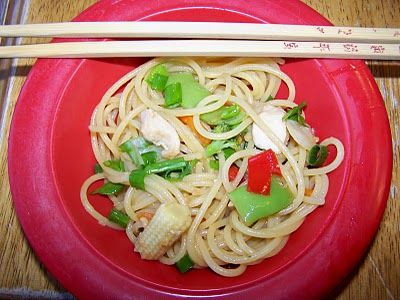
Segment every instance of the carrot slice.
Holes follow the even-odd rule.
[[[311,196],[313,191],[313,189],[305,188],[305,196]]]
[[[184,116],[178,118],[185,124],[194,132],[196,136],[200,141],[200,143],[204,146],[206,146],[211,143],[211,140],[203,136],[199,133],[197,131],[195,128],[193,121],[193,117],[191,116]]]
[[[143,217],[150,221],[154,215],[154,213],[149,212],[145,211],[141,211],[137,213],[137,215],[139,219]]]

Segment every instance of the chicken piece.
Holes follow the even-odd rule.
[[[144,138],[158,146],[162,146],[164,150],[161,153],[164,158],[172,158],[180,153],[180,139],[177,132],[173,126],[156,112],[151,109],[147,109],[140,113],[140,130]]]
[[[281,108],[266,104],[259,116],[265,123],[283,143],[287,143],[288,139],[288,134],[285,123],[282,119],[286,112]],[[281,153],[280,152],[279,148],[271,141],[261,128],[254,124],[252,130],[253,139],[256,147],[267,150],[270,149],[277,154]]]

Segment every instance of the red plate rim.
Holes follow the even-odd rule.
[[[15,109],[10,131],[8,152],[10,185],[16,211],[25,233],[36,254],[54,276],[70,291],[79,298],[99,297],[104,298],[124,298],[139,294],[146,298],[166,298],[177,296],[174,291],[133,281],[107,262],[99,260],[71,222],[62,204],[56,202],[59,196],[49,154],[52,148],[49,138],[52,133],[52,116],[56,115],[57,105],[50,105],[43,111],[43,105],[39,105],[41,99],[47,103],[55,102],[65,92],[60,89],[77,68],[82,60],[47,60],[38,60],[30,72],[22,90]],[[253,286],[246,285],[243,289],[196,292],[182,290],[182,294],[190,296],[213,296],[217,298],[232,297],[258,297],[264,291],[268,291],[271,298],[291,297],[304,298],[324,295],[337,285],[359,261],[370,243],[378,227],[384,211],[389,191],[392,169],[392,149],[389,123],[380,93],[371,74],[363,62],[354,60],[352,65],[339,60],[319,60],[343,99],[349,96],[341,87],[343,77],[352,72],[363,73],[362,77],[358,76],[355,88],[364,87],[352,105],[358,109],[356,121],[361,123],[365,131],[361,137],[350,132],[351,145],[357,145],[349,149],[350,157],[361,161],[365,150],[381,155],[374,160],[365,158],[362,166],[352,166],[348,171],[348,183],[352,182],[362,171],[367,171],[370,184],[378,187],[370,193],[376,200],[375,206],[369,208],[368,214],[357,213],[357,209],[366,209],[362,203],[341,203],[337,213],[326,227],[324,232],[308,251],[293,264],[272,278]],[[109,1],[105,0],[97,3],[78,16],[74,21],[101,20],[111,6],[135,5],[135,19],[140,19],[159,12],[187,7],[206,7],[232,10],[253,16],[256,10],[269,6],[273,12],[284,10],[288,14],[297,16],[297,23],[308,24],[329,25],[330,23],[316,12],[299,1],[252,0],[252,6],[244,0],[235,1],[211,0],[194,1],[176,0],[169,2],[147,1],[146,7],[136,5],[140,2],[135,0]],[[83,259],[80,270],[69,270],[71,256],[64,245],[67,240],[80,250],[74,256]],[[54,79],[53,85],[45,86],[43,82],[51,68],[55,66],[64,61],[64,71]],[[73,272],[85,273],[86,280],[80,281],[69,274]],[[41,219],[51,211],[52,216],[51,227]],[[348,186],[345,192],[357,195],[357,186]],[[308,266],[320,264],[320,268],[314,268],[305,275],[303,270],[308,270]],[[349,128],[355,122],[346,110]],[[370,118],[374,120],[374,126],[367,126]],[[107,18],[118,19],[112,13]],[[342,261],[338,267],[335,261]],[[32,194],[32,186],[37,190]],[[31,130],[36,127],[42,130]],[[334,265],[333,271],[329,270]]]

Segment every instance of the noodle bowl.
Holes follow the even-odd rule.
[[[261,58],[216,59],[212,58],[156,58],[140,66],[120,79],[107,91],[93,113],[89,126],[93,152],[97,161],[102,168],[102,172],[89,177],[81,187],[81,200],[87,212],[101,224],[120,230],[124,229],[96,211],[90,203],[88,197],[88,190],[92,183],[101,180],[124,185],[123,192],[108,195],[114,206],[130,218],[125,230],[127,236],[135,246],[142,232],[152,220],[162,204],[179,203],[189,209],[191,221],[189,226],[159,258],[160,262],[170,265],[175,264],[188,254],[196,268],[208,267],[218,274],[229,277],[241,275],[246,268],[276,254],[285,246],[290,234],[300,226],[307,215],[324,203],[329,185],[328,173],[338,167],[343,159],[344,153],[343,145],[338,139],[331,137],[319,142],[321,146],[333,145],[338,151],[331,163],[318,167],[310,167],[307,162],[310,154],[309,136],[303,132],[311,129],[287,120],[289,133],[287,140],[282,140],[272,126],[263,120],[262,113],[266,106],[287,111],[295,107],[295,87],[291,79],[280,70],[281,59]],[[244,220],[231,198],[231,193],[248,182],[249,159],[263,152],[257,145],[253,130],[256,125],[277,148],[276,154],[284,186],[294,195],[290,205],[271,215],[261,218],[250,224]],[[143,113],[151,110],[173,127],[179,137],[179,152],[176,156],[195,163],[190,173],[175,181],[159,174],[148,174],[144,179],[145,190],[130,185],[130,173],[140,168],[120,147],[124,142],[143,136]],[[165,107],[163,94],[151,88],[146,79],[151,71],[160,64],[165,66],[169,73],[189,73],[211,93],[199,101],[195,107]],[[221,132],[203,120],[201,116],[230,105],[237,105],[243,113],[243,120]],[[214,141],[240,140],[240,147],[225,158],[223,150],[208,157],[202,139]],[[288,87],[287,99],[274,99],[282,82]],[[103,163],[111,160],[121,160],[124,166],[123,170],[116,170]],[[191,117],[193,121],[192,128],[182,121],[184,117]],[[210,159],[219,162],[218,170],[210,166]],[[231,179],[230,172],[233,165],[238,173]],[[312,143],[317,143],[318,137],[311,136]]]

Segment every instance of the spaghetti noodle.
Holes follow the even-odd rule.
[[[94,182],[102,180],[123,186],[121,192],[108,195],[114,207],[128,216],[129,220],[125,230],[130,241],[135,244],[141,234],[162,204],[175,202],[189,208],[191,217],[190,225],[158,259],[164,264],[173,265],[188,254],[195,268],[208,267],[218,274],[230,277],[242,274],[249,265],[255,264],[279,252],[284,246],[290,234],[300,226],[307,215],[324,203],[329,184],[327,174],[339,166],[344,156],[344,147],[338,139],[331,137],[319,143],[321,148],[332,144],[338,152],[331,163],[323,166],[309,166],[310,143],[317,144],[317,140],[307,124],[298,124],[293,117],[281,122],[288,125],[289,137],[282,139],[262,116],[266,106],[277,113],[279,108],[284,113],[300,107],[294,103],[295,87],[291,79],[280,70],[281,59],[259,58],[216,59],[212,58],[156,58],[140,66],[117,81],[105,94],[93,113],[89,126],[93,152],[103,171],[90,177],[82,184],[81,197],[83,205],[89,214],[101,224],[117,229],[124,229],[95,210],[88,198],[88,189]],[[277,149],[276,154],[281,174],[281,183],[293,196],[289,205],[277,212],[250,223],[246,222],[232,199],[232,192],[248,183],[249,159],[263,152],[256,142],[254,126],[257,126]],[[143,137],[143,125],[145,113],[150,111],[175,129],[179,140],[178,154],[171,156],[194,162],[190,172],[177,179],[158,173],[147,174],[144,178],[144,190],[132,185],[130,174],[141,167],[127,152],[121,151],[121,145],[130,140]],[[193,107],[166,107],[164,94],[151,87],[148,80],[149,73],[158,65],[164,65],[169,74],[190,74],[198,84],[210,92]],[[240,108],[241,120],[235,124],[226,127],[207,123],[202,116],[233,106]],[[229,156],[220,148],[216,153],[206,154],[210,147],[201,142],[208,141],[213,143],[231,141],[235,144]],[[284,99],[274,99],[282,82],[288,86],[288,97]],[[104,162],[118,160],[123,163],[123,168],[119,170]],[[164,144],[160,142],[165,154],[168,144],[173,138],[171,134]],[[185,117],[192,118],[192,125],[183,123]],[[299,108],[297,118],[304,118],[303,111]],[[233,167],[238,172],[232,177],[230,173]]]

